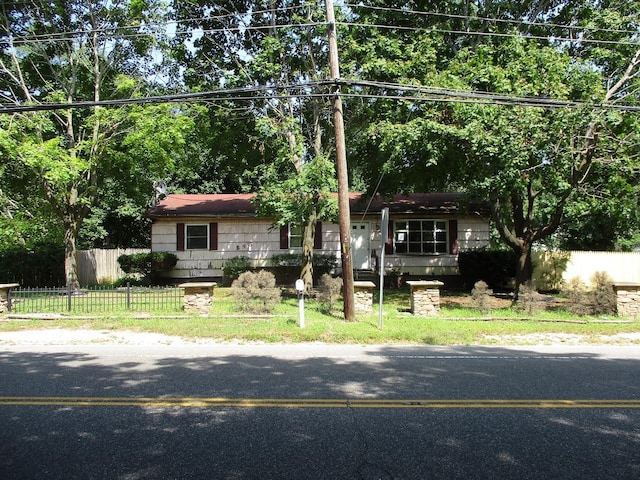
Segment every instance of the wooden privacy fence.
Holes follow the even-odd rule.
[[[597,272],[604,272],[616,283],[640,283],[640,252],[609,252],[587,251],[561,251],[557,252],[539,251],[533,253],[534,274],[532,279],[537,288],[547,290],[560,289],[563,281],[566,282],[575,278],[581,279],[585,284],[589,285],[592,277]]]
[[[120,268],[117,260],[119,256],[124,254],[149,253],[151,249],[140,249],[128,248],[126,249],[99,249],[83,250],[78,252],[78,273],[80,285],[84,287],[104,283],[110,283],[127,275]]]

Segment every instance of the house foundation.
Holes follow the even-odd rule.
[[[407,281],[406,283],[410,286],[411,308],[412,314],[422,316],[430,316],[437,315],[440,310],[440,289],[445,283],[438,281],[424,281]]]
[[[214,289],[218,284],[215,282],[193,282],[180,284],[179,287],[184,288],[184,308],[186,312],[204,314],[208,314],[213,304],[214,293]]]
[[[614,290],[617,298],[617,314],[620,316],[636,319],[640,318],[640,284],[636,283],[619,283],[613,285]]]

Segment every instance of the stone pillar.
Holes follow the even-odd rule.
[[[19,287],[19,283],[12,283],[10,284],[0,284],[0,313],[8,312],[10,308],[9,301],[10,289]]]
[[[640,318],[640,284],[632,283],[618,283],[613,285],[613,287],[617,297],[617,314],[620,316],[636,319]]]
[[[437,281],[407,281],[406,283],[410,286],[411,306],[411,311],[414,315],[427,316],[437,315],[440,310],[440,287],[444,285],[443,282]]]
[[[354,281],[354,309],[356,313],[372,313],[373,309],[373,291],[375,287],[374,283],[370,281]]]
[[[193,282],[180,284],[179,287],[184,288],[184,307],[186,312],[194,313],[207,314],[209,313],[213,303],[214,289],[217,283],[213,282]]]

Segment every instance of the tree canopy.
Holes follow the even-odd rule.
[[[142,216],[154,180],[165,180],[175,192],[257,192],[263,213],[277,217],[277,223],[300,223],[311,237],[316,220],[334,216],[332,204],[319,202],[335,189],[328,73],[327,24],[322,2],[291,0],[194,1],[165,4],[159,0],[4,2],[0,14],[0,97],[2,105],[19,109],[0,114],[0,246],[17,238],[23,242],[49,237],[65,242],[69,260],[78,239],[84,245],[143,245],[149,233]],[[374,0],[336,6],[349,167],[352,185],[374,192],[461,191],[491,204],[493,221],[502,242],[520,255],[519,281],[526,281],[530,270],[529,253],[536,244],[566,248],[612,249],[632,245],[639,232],[639,23],[640,1],[605,0],[447,1],[416,0],[408,2]],[[171,94],[197,94],[190,103],[174,104]],[[123,100],[122,105],[103,105],[103,100]],[[73,280],[70,259],[67,277]]]

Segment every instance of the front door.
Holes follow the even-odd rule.
[[[370,245],[370,224],[365,222],[361,223],[351,223],[351,245],[353,264],[353,268],[356,270],[367,270],[371,268]]]

